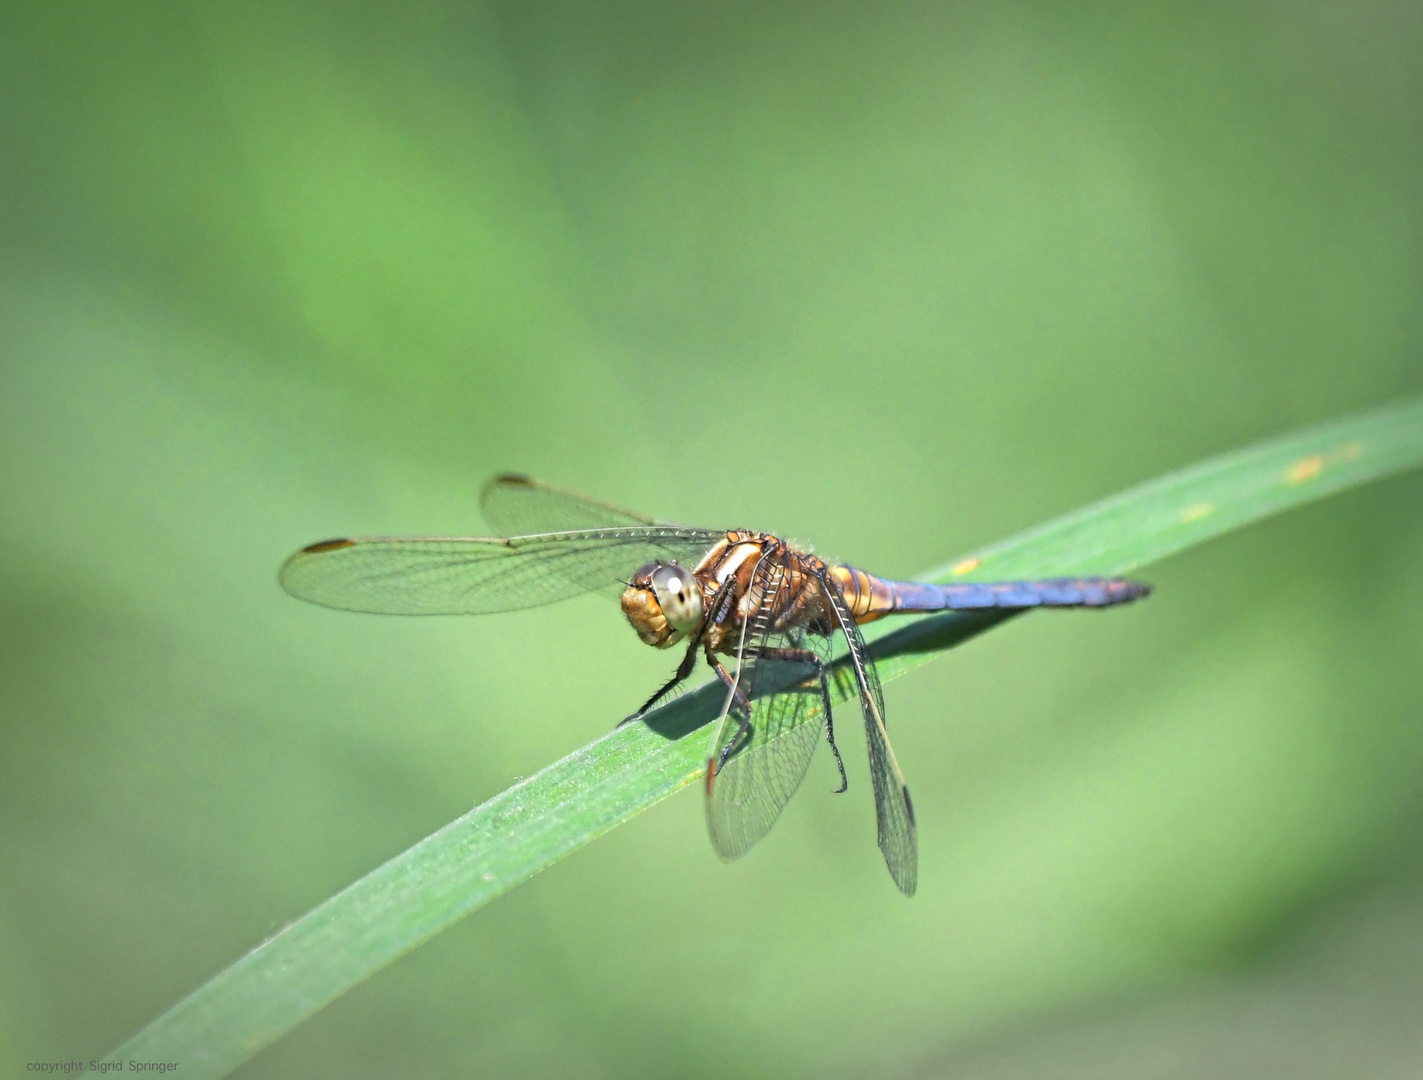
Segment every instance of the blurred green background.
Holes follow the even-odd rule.
[[[486,619],[406,621],[320,611],[280,593],[275,568],[295,546],[340,533],[480,533],[476,494],[488,473],[517,468],[668,519],[777,530],[872,570],[901,577],[1207,454],[1423,388],[1423,9],[1414,3],[1063,4],[994,4],[4,5],[0,36],[0,1064],[99,1056],[279,926],[474,804],[605,731],[668,672],[602,600]],[[1423,1067],[1423,476],[1406,476],[1312,506],[1148,570],[1157,595],[1127,611],[1018,620],[886,688],[892,730],[920,812],[920,895],[906,903],[882,870],[861,750],[845,736],[852,788],[838,800],[825,754],[775,832],[738,865],[715,860],[694,791],[665,802],[373,978],[244,1066],[240,1076],[1417,1076]]]

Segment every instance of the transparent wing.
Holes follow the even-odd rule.
[[[498,532],[508,536],[516,536],[568,531],[654,525],[658,523],[644,516],[574,494],[519,474],[502,474],[489,479],[481,493],[481,511],[486,521]]]
[[[912,896],[917,888],[917,832],[911,800],[887,734],[882,689],[872,661],[868,658],[862,637],[836,584],[827,577],[821,580],[829,595],[848,649],[844,662],[837,666],[835,675],[840,693],[849,697],[858,696],[865,725],[867,749],[876,805],[878,842],[892,878],[905,895]]]
[[[767,833],[802,782],[826,726],[820,664],[828,663],[830,641],[795,627],[780,631],[771,629],[769,616],[781,591],[787,587],[784,565],[767,559],[758,567],[751,584],[764,616],[748,625],[734,678],[750,703],[750,729],[741,744],[712,775],[707,787],[706,810],[709,834],[716,852],[726,861],[741,857]],[[714,739],[711,760],[718,763],[728,744],[738,737],[742,711],[733,705],[723,718]]]
[[[363,612],[418,615],[491,613],[534,607],[593,591],[616,597],[639,566],[657,559],[693,565],[724,533],[664,526],[637,526],[508,538],[360,538],[327,541],[309,546],[290,557],[279,571],[279,582],[292,596],[328,607]]]

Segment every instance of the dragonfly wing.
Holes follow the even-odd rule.
[[[825,727],[825,714],[819,672],[811,654],[828,663],[829,640],[807,634],[798,628],[776,632],[769,629],[769,614],[747,626],[734,678],[750,703],[750,729],[740,746],[710,775],[706,797],[707,826],[715,851],[728,861],[741,857],[769,831],[802,782]],[[769,613],[774,608],[776,595],[787,586],[783,564],[766,560],[753,576],[752,587],[764,596],[761,612]],[[711,761],[716,764],[741,729],[740,709],[725,712],[713,742]],[[798,657],[773,659],[766,654]]]
[[[498,532],[511,536],[582,530],[653,525],[658,523],[642,515],[580,496],[519,474],[502,474],[489,479],[481,493],[481,511],[486,521]]]
[[[840,696],[859,698],[865,726],[867,748],[876,806],[878,842],[893,880],[906,896],[912,896],[917,888],[917,832],[912,803],[885,727],[883,693],[875,668],[866,651],[862,637],[837,586],[827,577],[821,580],[829,595],[849,651],[835,673]]]
[[[535,607],[592,591],[616,597],[639,566],[655,559],[693,564],[723,533],[663,526],[638,526],[509,538],[360,538],[328,541],[310,546],[290,557],[279,572],[279,582],[292,596],[328,607],[372,613],[420,615],[490,613]]]

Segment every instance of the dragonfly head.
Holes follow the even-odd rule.
[[[700,586],[692,572],[674,562],[669,563],[653,562],[640,567],[621,597],[622,608],[629,621],[644,643],[662,648],[675,644],[700,626],[703,616],[703,600]]]

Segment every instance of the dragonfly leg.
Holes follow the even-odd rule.
[[[708,661],[733,697],[733,707],[738,713],[739,728],[715,760],[715,772],[719,772],[733,752],[739,749],[749,737],[751,728],[750,717],[751,713],[749,701],[733,677],[720,662],[708,652]]]
[[[707,617],[689,640],[687,650],[672,679],[655,693],[636,711],[618,723],[618,727],[637,721],[656,703],[679,684],[689,677],[695,664],[695,657],[707,626],[723,617],[725,612],[718,614],[718,606],[727,607],[726,600],[730,598],[735,579],[728,579],[715,594]]]
[[[649,698],[639,709],[619,722],[617,728],[639,720],[655,704],[678,685],[689,677],[695,664],[700,635],[692,641],[672,678]]]
[[[847,775],[842,758],[834,739],[832,707],[825,664],[819,655],[809,650],[789,648],[767,648],[758,650],[754,655],[764,659],[807,664],[815,668],[818,676],[826,720],[826,735],[839,772],[841,784],[835,793],[844,793],[848,787]]]
[[[735,592],[736,580],[734,574],[724,582],[713,596],[711,603],[706,606],[707,616],[703,624],[702,633],[708,625],[722,625],[735,607],[736,596]]]
[[[716,758],[709,760],[707,774],[707,789],[710,793],[714,778],[734,751],[740,748],[750,737],[751,725],[750,721],[751,711],[749,700],[741,689],[738,682],[715,657],[711,649],[706,648],[706,660],[732,695],[732,707],[738,710],[739,727],[734,735]],[[720,586],[707,607],[707,615],[699,634],[700,638],[708,626],[722,625],[734,610],[736,602],[736,576],[731,574]]]

